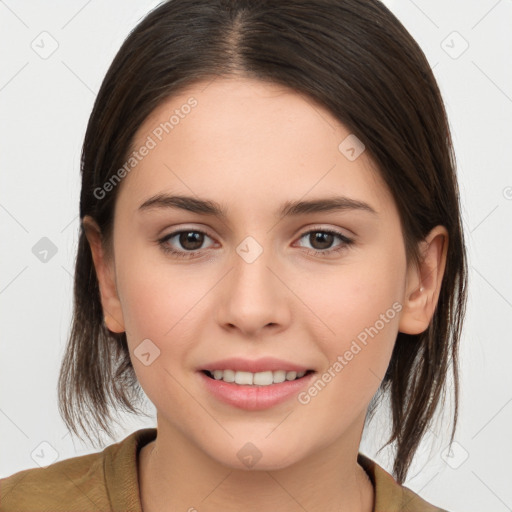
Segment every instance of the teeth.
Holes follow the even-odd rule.
[[[286,380],[290,381],[304,376],[306,372],[286,371],[282,370],[274,371],[267,371],[255,373],[240,371],[234,371],[229,369],[227,370],[218,370],[210,371],[215,380],[222,380],[226,382],[239,384],[240,385],[254,385],[267,386],[272,384],[284,382]]]

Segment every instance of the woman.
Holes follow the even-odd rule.
[[[421,49],[391,12],[377,0],[266,1],[167,1],[150,13],[127,38],[107,73],[90,117],[82,154],[81,229],[76,265],[73,325],[59,380],[61,412],[70,429],[93,439],[98,427],[110,434],[113,407],[134,411],[143,391],[157,409],[157,429],[142,429],[100,452],[20,472],[0,481],[0,510],[262,510],[441,511],[402,485],[415,452],[442,401],[451,360],[458,406],[457,353],[466,300],[466,259],[451,138],[440,92]],[[363,430],[384,397],[389,395],[392,418],[391,442],[397,446],[392,476],[358,450]],[[452,441],[458,416],[455,406]]]

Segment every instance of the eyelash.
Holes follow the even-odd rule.
[[[338,237],[343,243],[333,249],[320,250],[308,249],[305,251],[310,255],[323,257],[338,253],[346,249],[354,243],[354,240],[347,237],[338,231],[329,229],[318,229],[314,228],[302,234],[299,238],[300,239],[312,233],[326,233]],[[163,251],[168,254],[182,258],[191,258],[201,252],[201,250],[191,251],[178,251],[170,248],[165,242],[182,233],[189,233],[189,232],[202,234],[210,238],[206,232],[196,229],[183,229],[171,233],[158,240],[158,243]]]

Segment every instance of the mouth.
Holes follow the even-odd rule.
[[[315,372],[314,370],[299,371],[301,372],[280,370],[272,371],[269,370],[255,373],[244,371],[238,371],[227,369],[225,370],[201,370],[203,374],[213,380],[217,380],[229,383],[237,384],[243,386],[268,386],[281,383],[288,381],[295,381],[300,380]]]

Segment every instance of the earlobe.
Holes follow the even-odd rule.
[[[428,328],[434,314],[440,293],[446,262],[448,243],[448,232],[444,226],[436,226],[420,244],[421,259],[419,265],[408,269],[405,294],[403,304],[403,309],[399,325],[399,331],[408,334],[420,334]]]
[[[99,286],[105,326],[111,331],[117,333],[121,333],[125,331],[121,305],[117,292],[114,276],[114,263],[106,258],[101,235],[101,231],[93,218],[89,216],[85,216],[82,223],[84,231],[90,247],[98,281]]]

